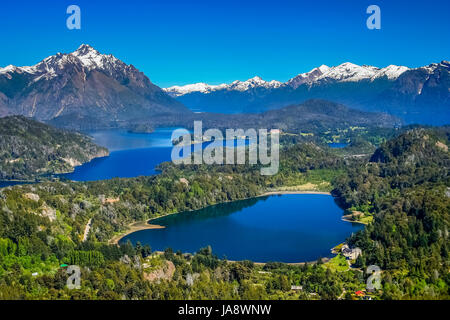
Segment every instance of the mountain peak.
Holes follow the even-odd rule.
[[[244,91],[248,90],[252,88],[260,87],[269,88],[276,88],[282,85],[282,83],[278,81],[274,80],[273,80],[269,82],[264,80],[260,77],[259,76],[255,76],[255,77],[249,79],[245,81],[241,81],[237,80],[231,83],[227,88],[227,89],[232,90]]]
[[[302,73],[289,80],[288,80],[287,84],[291,87],[295,89],[299,87],[301,85],[307,83],[311,83],[313,82],[325,73],[331,68],[325,65],[321,65],[320,67],[317,67],[306,73]]]
[[[88,54],[90,52],[100,53],[98,51],[91,46],[87,44],[81,44],[78,49],[73,53],[76,53],[82,55]]]
[[[262,77],[256,76],[252,78],[247,80],[247,81],[262,82],[267,82],[265,81],[261,78]]]
[[[353,68],[361,67],[359,65],[349,62],[345,62],[337,66],[338,67]]]
[[[102,56],[102,54],[91,46],[86,44],[82,44],[77,50],[71,53],[71,55],[78,57],[91,56]]]
[[[10,64],[10,65],[7,66],[3,68],[0,68],[0,74],[2,73],[6,73],[14,71],[18,69],[19,68],[15,66]]]
[[[314,70],[318,70],[322,72],[323,73],[329,70],[331,68],[329,67],[328,66],[323,64],[324,65],[319,66],[319,67],[312,70],[312,71]]]
[[[86,44],[82,44],[78,49],[70,54],[70,55],[75,57],[79,59],[84,66],[90,70],[98,68],[100,69],[104,69],[108,66],[112,66],[121,61],[111,55],[106,55],[102,54],[90,45]]]
[[[150,79],[134,67],[125,63],[111,55],[102,54],[92,47],[83,43],[77,50],[71,53],[58,53],[48,57],[32,67],[18,67],[10,66],[0,70],[0,82],[9,82],[8,86],[15,89],[10,91],[6,101],[0,93],[0,111],[6,110],[9,114],[21,114],[41,120],[51,120],[69,126],[73,125],[84,127],[83,118],[95,119],[92,123],[87,121],[85,126],[103,126],[115,125],[111,121],[127,121],[133,118],[137,119],[163,113],[186,112],[186,108],[182,105],[163,93],[160,88],[151,83]],[[20,85],[10,85],[19,82],[15,79],[20,79]],[[78,117],[76,121],[71,118]]]

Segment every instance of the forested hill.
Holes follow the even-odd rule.
[[[335,182],[333,192],[350,211],[362,213],[357,219],[372,217],[374,221],[368,225],[365,230],[353,236],[350,242],[363,250],[364,254],[357,263],[362,268],[372,264],[377,265],[384,270],[384,297],[392,299],[398,299],[405,296],[427,298],[435,298],[441,295],[448,296],[449,270],[450,262],[448,249],[450,245],[448,231],[450,227],[450,154],[448,150],[450,131],[448,127],[437,129],[416,129],[408,131],[382,145],[373,155],[370,162],[354,166],[348,168],[346,174],[339,177]]]
[[[450,127],[443,127],[441,128],[431,129],[417,128],[406,132],[395,139],[388,141],[379,147],[370,160],[373,162],[394,163],[407,165],[424,164],[440,164],[445,165],[442,160],[445,160],[448,149],[450,131]]]
[[[202,120],[204,128],[217,128],[221,129],[230,128],[276,128],[290,133],[309,132],[321,134],[330,130],[341,129],[348,129],[349,127],[382,128],[394,128],[400,124],[401,120],[385,113],[369,112],[362,111],[350,108],[344,105],[329,101],[320,99],[312,99],[300,104],[293,105],[282,108],[278,110],[272,110],[261,113],[243,114],[194,113],[190,115],[185,115],[182,120],[178,119],[162,119],[154,118],[148,121],[158,121],[167,125],[182,125],[188,128],[192,127],[195,120]]]
[[[22,116],[12,116],[10,117],[0,118],[0,180],[26,180],[50,173],[63,173],[72,171],[74,166],[90,161],[94,158],[108,155],[108,150],[93,143],[89,137],[78,133],[57,129]]]

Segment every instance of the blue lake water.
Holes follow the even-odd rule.
[[[174,128],[163,128],[149,134],[130,133],[126,131],[116,130],[97,131],[89,133],[95,143],[108,148],[111,154],[108,157],[98,158],[75,168],[74,172],[62,176],[65,178],[76,181],[88,181],[108,179],[119,177],[124,178],[156,174],[155,167],[162,162],[170,160],[171,150],[172,150],[171,135]]]
[[[75,168],[72,173],[58,175],[62,178],[75,181],[92,181],[110,179],[118,177],[123,178],[152,175],[159,173],[154,169],[161,163],[167,161],[171,161],[172,145],[171,139],[172,133],[176,128],[160,128],[151,133],[131,133],[125,130],[108,130],[87,132],[93,138],[93,142],[109,149],[110,153],[109,157],[98,158]],[[19,184],[22,182],[4,181],[0,181],[0,188],[13,185]],[[238,146],[248,144],[248,141],[236,140],[234,144]],[[209,142],[202,143],[202,149],[209,144]]]
[[[0,188],[11,186],[22,184],[24,184],[23,182],[17,181],[0,181]]]
[[[291,195],[285,195],[256,198],[217,205],[200,210],[175,214],[152,220],[151,224],[157,224],[167,227],[163,229],[141,230],[122,238],[121,243],[129,240],[134,244],[139,241],[143,244],[149,244],[153,250],[163,250],[170,247],[176,251],[195,253],[200,248],[211,245],[214,253],[221,257],[226,257],[232,260],[242,260],[247,259],[259,262],[277,261],[284,262],[292,262],[313,261],[320,257],[331,257],[330,249],[343,241],[354,232],[362,229],[361,225],[349,223],[341,220],[343,212],[335,203],[333,197],[328,195],[307,194]]]
[[[346,143],[329,143],[328,146],[332,148],[344,148],[348,146],[350,144]]]
[[[161,163],[167,161],[171,161],[172,145],[171,138],[172,132],[177,128],[161,128],[152,133],[145,134],[130,133],[126,131],[117,130],[97,131],[89,133],[95,143],[102,146],[107,147],[110,151],[110,156],[96,159],[75,168],[74,172],[61,176],[67,179],[77,181],[89,181],[109,179],[117,177],[126,178],[157,174],[155,167]],[[234,144],[240,146],[248,143],[248,141],[240,140],[236,140]],[[202,149],[209,144],[209,142],[202,143]]]

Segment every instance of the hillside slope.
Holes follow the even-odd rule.
[[[97,157],[108,156],[108,150],[93,143],[89,137],[81,134],[53,128],[45,124],[19,116],[12,116],[10,117],[0,118],[0,180],[7,180],[11,179],[20,180],[31,179],[43,175],[53,173],[63,173],[72,171],[73,167],[89,161]]]

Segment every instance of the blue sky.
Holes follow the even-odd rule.
[[[88,43],[103,53],[110,53],[141,70],[156,84],[163,87],[198,82],[215,84],[247,79],[257,75],[266,80],[274,79],[283,81],[322,64],[335,65],[348,61],[359,64],[368,64],[382,67],[393,64],[415,67],[450,59],[450,18],[450,0],[415,1],[411,0],[374,0],[254,1],[236,0],[218,1],[174,0],[170,1],[132,0],[124,1],[40,0],[26,0],[4,1],[0,3],[0,66],[13,65],[31,65],[56,52],[72,52],[82,43]],[[81,30],[67,30],[66,25],[66,7],[72,3],[80,6],[82,15]],[[367,30],[366,25],[366,7],[376,3],[381,9],[381,30]]]

